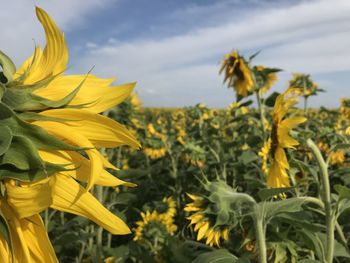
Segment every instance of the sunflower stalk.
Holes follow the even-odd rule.
[[[328,166],[324,160],[320,151],[314,142],[310,139],[308,139],[307,144],[314,156],[318,164],[320,171],[320,179],[322,186],[322,200],[324,204],[325,215],[326,219],[326,233],[327,237],[326,244],[326,262],[329,263],[333,262],[334,246],[334,236],[335,224],[336,220],[335,213],[332,208],[331,203],[331,196],[329,179],[328,170]]]
[[[262,102],[262,98],[261,98],[259,90],[258,90],[254,93],[256,93],[256,97],[258,105],[258,109],[260,114],[260,119],[261,127],[263,135],[264,141],[266,138],[265,124],[264,126],[265,121],[264,104]]]
[[[267,262],[266,245],[265,234],[266,236],[266,227],[264,226],[263,217],[260,212],[260,210],[258,206],[256,204],[254,207],[254,216],[253,221],[254,219],[256,237],[258,245],[259,257],[259,262],[261,263],[265,263]]]
[[[259,260],[260,263],[267,263],[266,244],[266,237],[265,239],[266,231],[266,226],[264,222],[264,214],[262,210],[264,206],[259,206],[259,205],[255,200],[254,198],[249,195],[244,193],[230,192],[229,195],[230,195],[233,202],[237,202],[238,201],[243,203],[247,203],[251,205],[252,213],[252,218],[254,222],[255,231],[256,239],[258,244]]]

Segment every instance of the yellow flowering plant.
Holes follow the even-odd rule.
[[[116,86],[110,86],[114,79],[100,79],[90,74],[69,76],[64,74],[68,61],[68,51],[63,34],[45,11],[37,6],[36,14],[45,31],[47,45],[42,49],[36,45],[34,54],[17,69],[12,61],[4,53],[0,53],[0,63],[3,69],[1,76],[1,100],[0,104],[1,116],[0,120],[2,141],[0,156],[0,178],[3,191],[0,202],[1,219],[0,252],[1,262],[58,262],[39,213],[49,207],[88,218],[112,233],[122,235],[131,233],[128,226],[117,216],[106,209],[89,191],[95,185],[107,186],[134,185],[117,178],[108,172],[105,168],[118,169],[102,156],[98,149],[103,148],[110,148],[126,145],[136,148],[141,147],[135,137],[123,126],[113,120],[99,114],[120,103],[130,95],[135,83]]]

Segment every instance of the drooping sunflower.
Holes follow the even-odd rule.
[[[289,82],[289,87],[286,92],[288,94],[292,94],[300,96],[308,97],[314,95],[316,95],[319,90],[317,84],[313,82],[310,76],[306,74],[294,73],[292,78]]]
[[[186,219],[190,220],[190,225],[194,225],[194,231],[198,231],[197,237],[197,241],[204,239],[206,240],[206,244],[210,246],[220,246],[221,240],[228,240],[229,236],[229,230],[228,226],[216,224],[214,219],[210,217],[211,216],[205,213],[207,205],[205,199],[199,196],[191,194],[187,194],[193,202],[187,204],[183,210],[192,214]]]
[[[299,144],[298,141],[291,137],[289,133],[293,128],[306,121],[306,118],[298,116],[294,117],[286,118],[289,108],[293,105],[297,103],[297,99],[293,97],[285,98],[285,94],[280,94],[276,99],[272,120],[272,127],[270,137],[264,144],[264,145],[259,153],[263,160],[262,165],[262,170],[267,176],[267,185],[272,188],[281,188],[290,186],[288,174],[289,166],[288,160],[285,151],[285,149],[291,148],[292,149]],[[267,163],[269,159],[272,159],[270,168]]]
[[[114,121],[99,114],[120,103],[129,96],[136,83],[117,86],[111,86],[113,79],[101,79],[91,75],[78,75],[68,76],[64,74],[68,61],[68,51],[63,34],[48,14],[43,9],[36,7],[36,14],[45,31],[46,39],[46,46],[43,50],[37,45],[34,53],[18,70],[10,59],[4,54],[0,52],[0,63],[2,67],[1,78],[0,126],[5,133],[7,147],[1,149],[0,183],[5,186],[5,195],[0,197],[0,215],[4,221],[8,222],[8,229],[11,235],[12,245],[8,243],[10,239],[0,235],[0,262],[12,262],[11,257],[14,256],[14,262],[58,262],[39,214],[49,207],[88,218],[114,234],[129,234],[130,230],[124,222],[105,208],[89,191],[95,184],[105,186],[134,185],[120,180],[105,170],[105,168],[117,168],[101,155],[98,148],[112,148],[122,145],[128,145],[134,148],[141,147],[136,139],[125,127]]]
[[[224,59],[221,66],[219,73],[220,74],[224,72],[224,83],[227,83],[228,86],[234,88],[239,96],[243,97],[247,97],[253,90],[254,84],[252,73],[247,63],[243,57],[238,54],[237,50],[234,50],[230,53],[225,55]]]

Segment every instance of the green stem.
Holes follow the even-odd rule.
[[[258,105],[258,107],[260,115],[260,121],[262,129],[264,140],[266,139],[266,135],[265,126],[264,121],[265,123],[265,118],[264,109],[260,95],[259,89],[258,91],[254,92],[256,93],[256,97]]]
[[[259,258],[259,262],[262,263],[267,263],[266,242],[266,237],[265,239],[266,231],[266,227],[264,223],[264,218],[262,208],[256,203],[255,199],[250,196],[250,195],[242,193],[237,193],[227,192],[227,195],[235,201],[240,200],[245,203],[249,204],[252,209],[252,218],[254,222],[256,239],[258,246]]]
[[[307,103],[308,97],[304,96],[304,113],[307,118],[308,107],[308,104]]]
[[[266,244],[265,235],[266,233],[265,228],[263,222],[263,217],[259,214],[261,213],[255,213],[254,221],[255,225],[256,239],[257,239],[259,255],[259,262],[262,263],[267,263]],[[254,209],[257,210],[257,208]]]
[[[322,197],[324,205],[326,221],[326,232],[327,236],[326,251],[326,262],[331,263],[333,262],[334,246],[334,240],[335,220],[335,216],[332,210],[331,201],[331,196],[329,179],[328,172],[328,167],[322,156],[321,152],[312,140],[308,138],[307,144],[314,156],[317,162],[320,169],[320,179],[322,186]]]

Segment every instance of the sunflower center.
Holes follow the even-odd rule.
[[[278,146],[278,136],[277,132],[278,128],[277,124],[273,123],[271,133],[271,152],[273,157],[274,155],[276,150]]]

